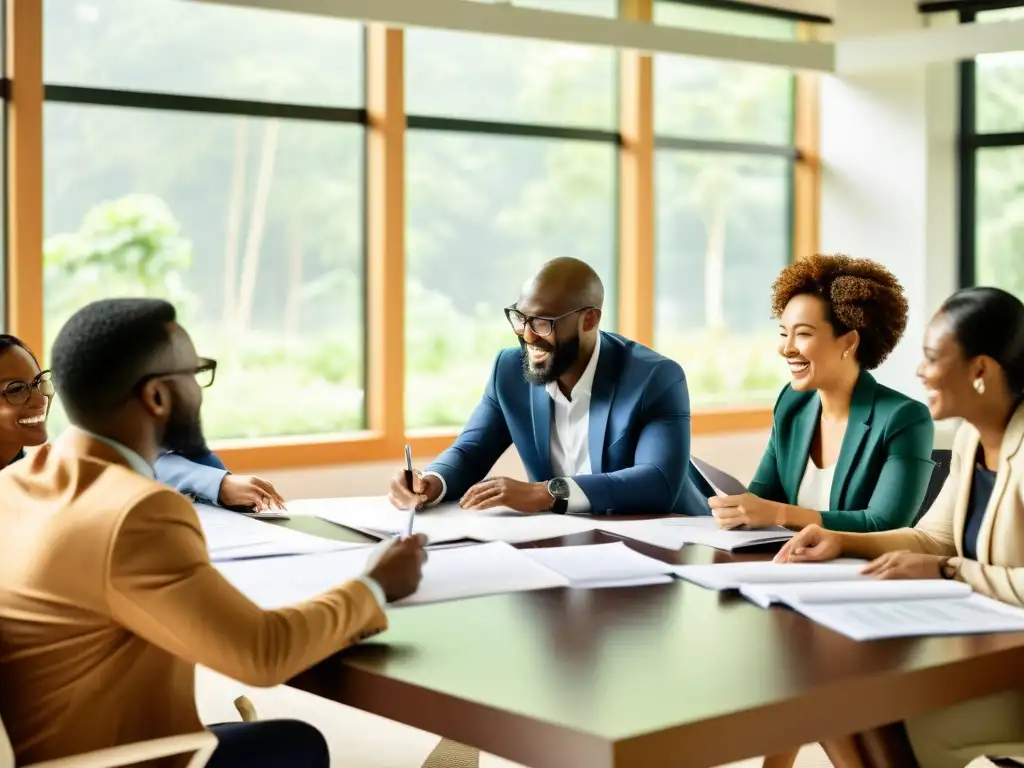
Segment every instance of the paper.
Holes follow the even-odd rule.
[[[558,547],[542,547],[523,550],[528,557],[565,577],[574,588],[585,588],[645,585],[672,581],[672,566],[634,551],[619,541],[611,544]]]
[[[704,565],[684,565],[675,567],[675,574],[683,579],[714,590],[738,590],[742,585],[768,583],[783,584],[797,582],[824,582],[869,579],[860,572],[867,562],[861,559],[841,562],[811,563],[739,562]]]
[[[197,503],[195,506],[212,561],[258,558],[326,552],[365,547],[364,544],[331,540],[269,524],[229,510]]]
[[[612,521],[598,523],[597,528],[608,533],[672,550],[679,550],[686,544],[700,544],[727,551],[733,551],[744,548],[784,542],[794,535],[792,531],[776,526],[761,529],[741,530],[724,530],[719,528],[716,520],[712,517],[695,517],[675,516],[670,518],[659,518],[646,520]]]
[[[423,569],[423,578],[417,593],[393,605],[415,605],[489,595],[568,586],[567,579],[532,560],[508,544],[498,542],[432,551]],[[313,598],[363,573],[371,548],[364,547],[356,550],[255,561],[222,562],[216,566],[227,580],[259,606],[270,609],[291,605]]]
[[[834,631],[859,641],[899,637],[977,634],[1024,631],[1024,611],[976,594],[966,596],[934,599],[904,599],[839,603],[797,603],[794,608],[808,618]]]
[[[965,583],[949,580],[881,580],[870,578],[853,581],[802,583],[781,583],[742,584],[739,590],[741,594],[762,607],[768,607],[773,603],[782,603],[792,606],[798,604],[826,604],[864,602],[872,602],[882,600],[924,600],[946,598],[962,598],[971,594],[971,588]]]
[[[467,539],[486,542],[493,541],[519,543],[569,535],[593,530],[598,525],[592,518],[545,513],[535,514],[521,514],[507,508],[498,508],[482,511],[464,510],[451,502],[416,512],[412,531],[425,534],[430,542],[438,544]],[[378,538],[388,538],[405,532],[409,512],[395,509],[383,497],[354,497],[343,499],[290,502],[290,507],[312,513],[326,520]]]
[[[720,496],[739,495],[747,492],[747,488],[735,478],[721,470],[691,455],[691,461],[696,469]]]

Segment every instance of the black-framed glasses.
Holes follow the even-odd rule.
[[[217,361],[206,358],[200,358],[198,366],[177,370],[149,374],[141,378],[134,387],[134,391],[138,392],[148,381],[183,376],[194,376],[198,385],[203,388],[208,388],[214,383],[216,374]]]
[[[29,382],[17,380],[8,382],[3,389],[3,394],[8,403],[12,405],[24,405],[30,398],[33,390],[37,391],[48,400],[53,397],[55,392],[52,380],[52,374],[49,369],[41,372]]]
[[[554,331],[555,325],[559,320],[581,312],[598,309],[592,306],[582,307],[555,317],[543,317],[526,315],[518,310],[515,306],[504,308],[504,314],[517,335],[522,335],[528,326],[532,333],[541,337],[547,337]]]

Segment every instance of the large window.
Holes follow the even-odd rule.
[[[407,139],[407,195],[406,424],[411,428],[460,426],[478,402],[497,351],[516,342],[501,310],[515,302],[522,284],[542,262],[561,255],[585,259],[598,271],[607,286],[603,328],[614,329],[616,293],[617,56],[609,50],[515,39],[489,38],[417,28],[406,33],[406,84],[409,131]],[[615,13],[615,4],[609,0],[576,0],[581,11]]]
[[[167,0],[91,0],[88,4],[46,0],[46,44],[44,317],[47,346],[67,316],[88,300],[119,295],[152,295],[174,301],[200,352],[220,361],[217,383],[207,394],[203,418],[210,437],[261,437],[351,431],[364,428],[363,257],[363,129],[360,109],[362,98],[362,30],[357,24]]]
[[[961,144],[961,281],[964,285],[981,284],[999,286],[1024,298],[1024,211],[1020,202],[1024,181],[1024,53],[1014,52],[979,56],[976,61],[962,63]],[[962,16],[964,21],[993,22],[1024,18],[1024,8],[1010,8]]]
[[[793,164],[798,158],[794,143],[794,77],[783,70],[658,54],[654,62],[654,93],[656,221],[655,344],[658,350],[678,360],[686,371],[694,407],[772,402],[787,375],[776,354],[776,338],[770,318],[769,284],[792,257]],[[656,23],[728,31],[730,18],[735,32],[793,39],[798,29],[792,20],[735,14],[666,2],[654,5]]]

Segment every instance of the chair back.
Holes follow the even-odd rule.
[[[934,463],[933,473],[930,479],[925,498],[913,521],[914,526],[922,518],[935,501],[950,472],[951,456],[951,450],[947,449],[932,450],[932,459]]]

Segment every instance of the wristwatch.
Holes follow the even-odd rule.
[[[956,578],[957,574],[957,568],[950,563],[952,558],[946,557],[939,562],[939,570],[941,578],[948,580],[952,580]]]
[[[549,511],[558,514],[565,514],[567,511],[570,492],[569,484],[565,478],[555,478],[548,481],[547,486],[547,491],[553,498],[553,503]]]

